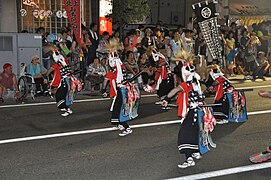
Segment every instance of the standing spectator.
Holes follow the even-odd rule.
[[[107,50],[105,50],[105,47],[107,47],[109,43],[109,32],[105,31],[104,31],[102,35],[102,38],[100,39],[97,51],[99,55],[99,57],[98,55],[99,59],[105,59],[103,58],[107,59]]]
[[[232,49],[233,50],[235,48],[235,44],[234,33],[233,31],[229,31],[228,33],[228,37],[226,39],[226,58],[228,56]]]
[[[232,49],[228,55],[226,59],[226,63],[227,67],[230,72],[230,76],[234,77],[235,76],[236,76],[234,72],[234,69],[236,66],[235,58],[237,54],[239,49],[237,48],[233,49]]]
[[[241,43],[240,43],[243,48],[246,48],[247,44],[250,39],[249,35],[247,30],[245,29],[246,30],[242,31]]]
[[[181,36],[182,32],[183,33],[184,26],[183,25],[179,25],[177,28],[177,30]]]
[[[38,27],[36,31],[36,33],[41,35],[42,37],[42,63],[45,68],[48,69],[50,68],[50,56],[44,52],[44,51],[46,47],[47,46],[49,45],[47,40],[46,35],[45,28],[41,27]]]
[[[73,36],[73,41],[71,47],[71,61],[70,65],[71,63],[72,72],[75,72],[73,71],[78,70],[82,68],[83,70],[83,67],[80,67],[80,58],[81,50],[79,44],[76,39],[74,33]]]
[[[177,55],[178,54],[182,51],[183,47],[182,41],[180,36],[179,31],[176,30],[174,33],[174,35],[171,41],[170,40],[170,44],[172,51],[172,55],[171,60],[175,60]],[[175,62],[173,66],[172,67],[173,62],[172,64],[171,62],[171,67],[174,68],[175,66]]]
[[[193,44],[193,33],[195,33],[191,30],[187,29],[186,28],[181,36],[182,41],[184,49],[186,52],[194,54],[192,53],[194,53]]]
[[[96,84],[99,84],[100,88],[101,91],[102,87],[102,84],[104,80],[104,76],[106,75],[106,71],[100,63],[100,61],[98,57],[95,57],[93,63],[88,66],[87,77],[86,75],[86,80],[90,81],[91,85],[91,93],[93,93],[95,89],[94,88]]]
[[[136,51],[137,53],[137,46],[136,48],[137,44],[137,35],[136,37],[135,32],[136,31],[132,30],[127,34],[129,35],[125,38],[124,42],[125,48],[125,52],[131,51],[135,53]]]
[[[267,26],[266,22],[262,22],[260,26],[260,28],[258,32],[257,33],[258,37],[260,38],[261,44],[258,48],[258,51],[263,51],[266,55],[268,52],[268,42],[270,38],[269,34],[268,36]]]
[[[96,51],[98,47],[99,43],[99,39],[97,33],[98,29],[98,25],[96,23],[92,23],[90,26],[90,29],[88,34],[89,36],[89,40],[90,38],[91,43],[88,49],[88,54],[87,65],[88,65],[93,62],[94,58],[95,56],[96,58]]]
[[[145,35],[144,30],[144,24],[143,26],[142,24],[138,26],[138,29],[140,30],[140,34],[142,40],[143,39]]]
[[[3,65],[3,73],[0,74],[0,103],[4,103],[3,94],[6,96],[9,96],[9,90],[13,91],[15,90],[14,98],[15,96],[17,100],[19,97],[20,99],[20,94],[19,89],[17,83],[16,76],[12,71],[12,65],[8,63],[7,63]]]
[[[65,26],[64,28],[62,28],[60,37],[60,39],[61,37],[63,44],[64,42],[68,49],[70,49],[71,48],[72,42],[70,39],[70,36],[68,34],[68,30]]]
[[[257,37],[255,32],[252,32],[251,35],[250,39],[248,40],[246,44],[245,55],[245,64],[246,68],[245,68],[248,72],[252,73],[250,72],[254,71],[255,63],[257,55],[257,49],[260,44],[261,46],[261,43],[258,37]]]
[[[117,30],[116,30],[112,38],[112,41],[116,43],[119,47],[119,50],[118,50],[120,54],[124,49],[124,46],[122,41],[120,37],[120,32]]]
[[[138,29],[136,29],[136,33],[137,43],[136,47],[137,51],[134,53],[136,61],[137,59],[138,61],[139,54],[141,53],[142,47],[142,43],[141,42],[143,37],[141,37],[141,31]]]
[[[156,43],[154,38],[153,36],[153,32],[150,28],[146,28],[145,33],[145,35],[143,39],[142,40],[142,47],[144,51],[148,51],[146,50],[150,47],[156,47]]]
[[[157,48],[159,49],[159,53],[160,51],[166,58],[167,56],[167,52],[166,45],[169,44],[169,39],[165,38],[165,33],[163,29],[161,29],[160,32],[160,36],[157,37]]]
[[[234,40],[234,45],[237,46],[238,42],[238,33],[237,24],[234,22],[232,22],[230,26],[230,30],[229,33],[232,32],[233,33],[233,37],[235,41]]]
[[[88,58],[89,52],[89,50],[92,45],[92,43],[89,36],[87,29],[83,24],[82,27],[82,36],[81,43],[82,49],[84,56],[87,61],[85,64],[86,67],[88,62],[89,56]]]

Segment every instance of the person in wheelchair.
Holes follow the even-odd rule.
[[[95,57],[92,63],[88,66],[86,78],[87,81],[90,81],[91,85],[91,93],[93,93],[95,89],[95,85],[99,84],[100,91],[102,88],[102,84],[104,80],[104,76],[106,75],[106,71],[104,67],[100,64],[100,59],[97,57]]]
[[[12,71],[12,65],[9,63],[7,63],[3,65],[3,71],[0,75],[0,103],[4,103],[3,94],[5,98],[8,97],[15,97],[15,98],[17,101],[20,97],[21,96],[20,93],[17,83],[16,76]],[[15,90],[15,94],[14,92]]]
[[[35,54],[32,57],[31,63],[27,66],[27,74],[30,74],[34,79],[34,81],[36,85],[36,93],[39,94],[47,94],[48,92],[48,87],[46,79],[46,75],[47,71],[40,63],[39,58],[39,56]]]

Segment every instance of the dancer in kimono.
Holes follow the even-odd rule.
[[[214,80],[213,85],[216,92],[215,97],[215,103],[222,103],[222,105],[213,108],[215,118],[220,121],[217,121],[218,124],[223,124],[228,122],[229,104],[227,93],[229,93],[233,91],[234,89],[233,85],[231,84],[227,78],[223,76],[223,73],[218,69],[220,68],[214,65],[210,69],[210,77]]]
[[[178,93],[177,103],[178,109],[178,116],[182,118],[182,124],[178,136],[178,148],[180,153],[185,155],[186,159],[182,164],[178,165],[179,168],[185,168],[190,167],[195,165],[194,159],[200,159],[201,157],[199,141],[199,134],[200,130],[198,120],[198,115],[199,105],[203,103],[203,96],[200,85],[199,81],[200,77],[195,71],[195,67],[191,63],[187,62],[182,66],[181,72],[183,81],[179,85],[169,92],[169,93],[165,98],[162,103],[163,106],[167,106],[170,99]],[[206,111],[209,121],[210,126],[213,130],[213,125],[215,121],[210,111]]]
[[[52,81],[50,85],[52,90],[53,95],[55,92],[55,95],[57,106],[62,112],[61,116],[65,117],[73,113],[73,112],[70,108],[71,104],[73,103],[74,95],[76,88],[79,92],[82,88],[82,87],[81,82],[77,80],[75,76],[71,74],[71,69],[69,65],[68,66],[68,61],[60,54],[58,50],[53,50],[52,52],[52,56],[55,63],[51,67],[47,73],[47,77],[53,70],[54,72],[54,76]]]
[[[153,48],[151,53],[152,53],[153,60],[155,64],[154,73],[155,71],[155,76],[154,81],[155,79],[155,84],[151,86],[149,85],[144,85],[143,89],[147,92],[152,92],[156,90],[160,101],[174,88],[174,81],[173,74],[170,69],[168,62],[167,63],[166,59],[163,54],[162,54],[155,48]],[[161,104],[161,102],[156,103],[159,104]]]
[[[116,52],[109,52],[109,64],[111,68],[110,72],[105,76],[110,82],[110,96],[113,100],[110,110],[112,113],[111,119],[111,123],[117,128],[115,129],[124,130],[118,135],[122,137],[132,133],[132,129],[128,125],[127,121],[131,120],[137,117],[138,115],[137,111],[139,103],[140,94],[139,90],[131,80],[127,79],[127,76],[125,67],[122,63]]]

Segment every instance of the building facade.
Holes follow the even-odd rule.
[[[164,24],[169,25],[181,25],[186,26],[189,20],[189,17],[193,17],[193,14],[192,5],[199,2],[200,2],[204,0],[179,0],[175,1],[169,0],[148,0],[149,4],[151,8],[151,16],[149,20],[150,25],[151,24],[155,24],[160,21]],[[220,12],[221,16],[219,17],[223,17],[230,14],[228,9],[229,7],[228,0],[218,0],[219,3],[217,7],[217,11]]]
[[[69,26],[69,24],[64,4],[64,0],[0,0],[0,32],[20,32],[24,30],[31,32],[35,32],[36,28],[41,26],[45,28],[47,33],[59,33],[62,27]],[[99,0],[80,0],[81,2],[82,23],[88,26],[92,22],[98,22],[99,18]]]

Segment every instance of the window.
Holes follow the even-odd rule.
[[[12,36],[0,36],[0,51],[13,51],[13,47]]]
[[[26,0],[21,0],[20,7],[20,29],[22,30],[26,30],[29,32],[35,33],[36,29],[41,26],[44,27],[46,32],[50,34],[56,34],[61,32],[61,28],[69,25],[68,19],[65,13],[65,7],[64,0],[29,0],[29,2],[33,2],[39,6],[33,6],[22,3]],[[90,11],[91,13],[90,6],[91,0],[82,0],[82,9],[84,12],[82,15],[86,16],[85,20],[88,24],[89,23],[91,22],[90,17]]]

